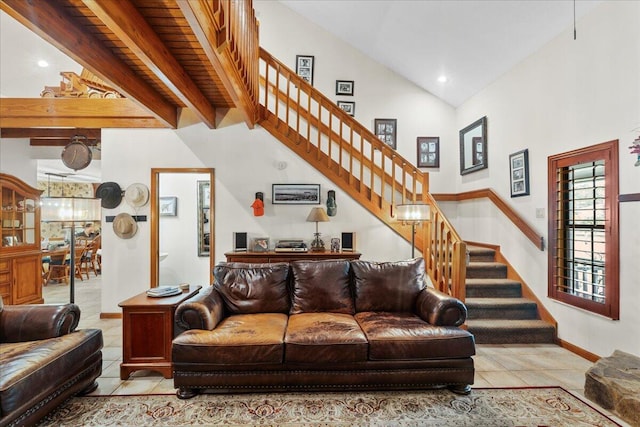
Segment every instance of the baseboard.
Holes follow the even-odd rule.
[[[101,312],[100,315],[100,319],[121,319],[122,317],[122,313],[109,313]]]
[[[557,344],[561,347],[566,349],[592,362],[597,362],[601,357],[584,349],[561,339],[557,338]]]

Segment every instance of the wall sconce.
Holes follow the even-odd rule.
[[[396,206],[396,219],[404,224],[411,224],[412,228],[411,237],[411,244],[412,250],[411,257],[415,258],[415,227],[424,221],[428,221],[430,218],[430,206],[426,204],[405,204]]]
[[[316,207],[311,210],[306,220],[308,222],[316,222],[316,231],[314,234],[314,239],[311,245],[311,251],[318,251],[320,252],[325,250],[324,242],[320,238],[320,234],[318,230],[318,222],[328,222],[329,218],[327,214],[323,208],[319,207]]]

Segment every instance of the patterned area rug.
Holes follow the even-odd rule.
[[[542,388],[474,389],[469,396],[456,395],[446,390],[395,392],[258,394],[236,395],[200,395],[188,400],[180,400],[170,395],[76,397],[68,401],[45,419],[41,426],[252,426],[260,425],[281,426],[521,426],[620,426],[581,400],[559,387]]]

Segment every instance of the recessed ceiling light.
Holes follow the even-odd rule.
[[[443,75],[439,76],[437,80],[439,81],[438,82],[442,83],[446,83],[448,80],[447,76]]]
[[[47,61],[43,60],[39,60],[37,63],[39,67],[40,67],[44,68],[49,66],[49,63]]]

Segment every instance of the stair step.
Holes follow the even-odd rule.
[[[507,298],[518,298],[522,296],[521,283],[515,280],[509,279],[479,278],[468,278],[466,281],[466,298],[494,298],[498,297]]]
[[[534,343],[555,343],[555,329],[553,325],[541,320],[505,320],[501,319],[483,320],[467,320],[468,331],[474,335],[476,343],[481,344],[511,344]]]
[[[468,278],[507,278],[507,268],[506,264],[497,262],[470,262],[468,266],[467,265],[466,276]]]
[[[524,298],[468,298],[464,301],[468,311],[468,319],[538,319],[538,314],[537,305],[534,301]]]
[[[493,262],[495,259],[495,250],[493,249],[478,246],[468,245],[467,249],[469,253],[471,262]]]

